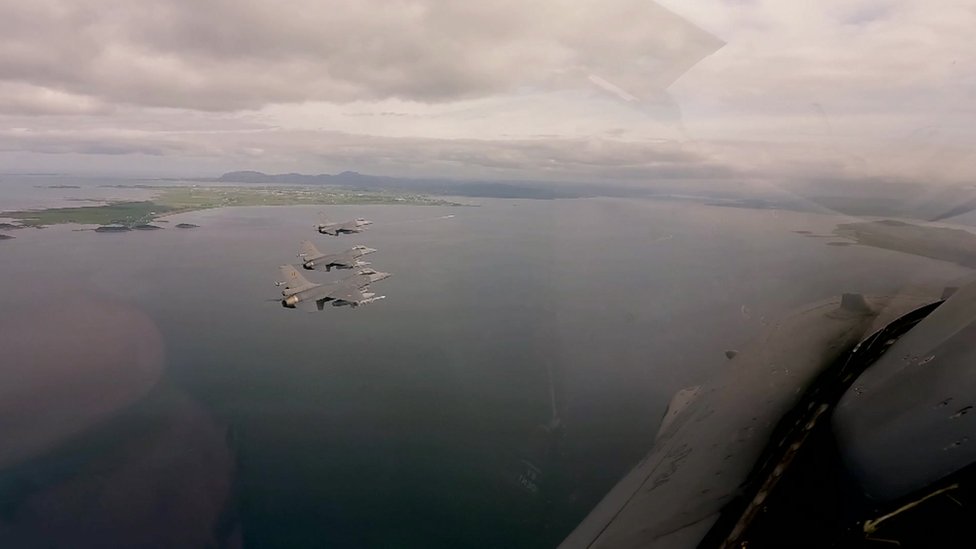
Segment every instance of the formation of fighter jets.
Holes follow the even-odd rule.
[[[380,272],[368,267],[371,263],[361,260],[363,256],[373,253],[375,249],[360,245],[354,246],[341,252],[327,254],[320,252],[312,242],[306,240],[301,242],[301,250],[298,256],[302,260],[301,267],[307,270],[323,270],[330,273],[333,268],[348,270],[357,269],[355,273],[335,281],[318,284],[310,282],[292,265],[282,265],[279,270],[283,280],[276,282],[276,286],[283,286],[281,304],[287,308],[300,308],[310,310],[323,310],[326,303],[338,307],[343,306],[356,307],[386,298],[370,291],[369,284],[390,277],[390,273]],[[323,222],[315,226],[319,233],[334,236],[364,232],[366,226],[373,223],[365,219],[360,218],[343,223]]]

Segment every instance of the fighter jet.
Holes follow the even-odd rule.
[[[325,302],[331,302],[333,306],[345,306],[356,307],[386,298],[368,291],[371,283],[388,278],[392,274],[376,271],[369,268],[361,269],[355,274],[334,282],[323,284],[315,284],[308,281],[291,265],[281,265],[280,271],[284,281],[276,282],[276,286],[283,286],[281,303],[283,307],[290,308],[300,307],[310,309],[313,303],[318,310],[323,310]]]
[[[356,245],[346,251],[330,254],[322,254],[310,241],[306,240],[301,242],[301,252],[297,255],[303,260],[302,267],[308,270],[323,269],[329,273],[333,268],[340,269],[352,269],[366,266],[371,263],[360,260],[362,256],[375,252],[375,249],[360,245]]]
[[[363,232],[366,226],[372,224],[372,222],[363,218],[358,218],[354,220],[340,223],[324,220],[315,227],[319,233],[333,236],[337,236],[341,234],[350,234]]]

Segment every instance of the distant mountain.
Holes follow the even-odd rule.
[[[270,176],[261,172],[255,171],[236,171],[232,172],[228,172],[217,178],[217,181],[235,182],[256,183],[266,182]]]

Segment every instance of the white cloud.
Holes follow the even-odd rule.
[[[529,3],[513,0],[481,3],[440,0],[413,1],[363,0],[297,0],[287,3],[229,0],[146,0],[121,3],[107,0],[38,0],[30,3],[8,2],[0,22],[0,79],[27,82],[113,102],[209,110],[231,110],[307,100],[342,102],[394,98],[434,102],[484,96],[509,91],[518,86],[581,87],[588,69],[622,82],[639,94],[657,92],[719,44],[717,40],[657,5],[639,0],[582,3],[568,0]]]
[[[23,162],[49,163],[52,155],[104,155],[104,166],[125,166],[128,152],[174,160],[186,169],[354,169],[420,175],[641,179],[662,173],[719,173],[718,164],[755,178],[832,174],[847,177],[879,175],[957,181],[972,177],[971,151],[976,145],[976,54],[969,44],[976,13],[971,1],[945,0],[936,5],[904,0],[828,1],[804,4],[766,0],[733,2],[664,0],[667,10],[645,0],[453,2],[446,0],[297,0],[285,4],[252,0],[162,1],[38,0],[27,3],[0,0],[0,128],[27,127],[27,135],[0,131],[0,147]],[[684,153],[662,162],[665,149]]]

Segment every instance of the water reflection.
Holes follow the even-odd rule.
[[[165,354],[161,334],[150,317],[128,305],[88,295],[36,301],[31,309],[5,314],[0,323],[0,347],[4,354],[4,368],[0,369],[0,484],[0,538],[4,547],[240,547],[241,534],[235,501],[235,460],[226,428],[183,391],[162,380]]]

